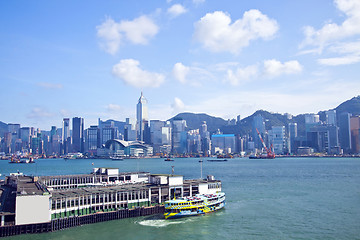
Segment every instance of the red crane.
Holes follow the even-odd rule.
[[[256,127],[256,130],[261,141],[263,146],[265,149],[267,153],[267,157],[266,158],[270,159],[274,159],[275,157],[275,153],[272,152],[271,149],[268,149],[265,144],[262,138],[260,133]]]

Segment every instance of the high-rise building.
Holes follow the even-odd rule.
[[[144,126],[148,124],[148,110],[147,101],[142,92],[141,91],[141,95],[138,101],[137,108],[137,126],[136,124],[137,130],[137,139],[140,141],[144,141],[144,130],[147,129],[148,126]]]
[[[297,127],[297,123],[289,123],[288,128],[289,126],[289,135],[290,149],[289,147],[290,153],[295,153],[296,151],[295,139],[296,139],[298,134]]]
[[[84,152],[84,119],[79,117],[74,117],[72,120],[72,151],[75,152]]]
[[[171,121],[172,131],[171,133],[172,135],[171,139],[172,143],[172,152],[175,154],[183,154],[186,152],[187,144],[186,120],[180,119],[174,119]]]
[[[211,143],[212,151],[212,153],[216,154],[217,153],[223,154],[234,153],[235,151],[235,135],[233,134],[215,134],[211,136],[212,145]]]
[[[285,139],[285,126],[273,126],[271,130],[270,139],[271,143],[272,143],[275,155],[276,154],[284,154],[286,150]]]
[[[32,135],[31,132],[31,128],[27,127],[24,127],[20,128],[20,136],[22,143],[22,149],[26,150],[30,149],[30,140]]]
[[[87,150],[90,154],[91,155],[96,155],[97,151],[98,150],[96,149],[100,147],[100,136],[99,131],[100,133],[98,126],[90,126],[90,127],[87,131],[87,142],[86,140],[87,146]]]
[[[350,122],[351,138],[351,145],[352,143],[351,152],[354,153],[360,153],[360,116],[354,116],[350,118]]]
[[[343,113],[339,115],[339,135],[340,145],[342,149],[343,149],[345,153],[349,153],[351,148],[351,139],[350,122],[351,114],[346,112]]]
[[[332,125],[337,126],[336,115],[336,110],[330,110],[325,112],[326,116],[326,124],[328,125]]]
[[[70,120],[69,118],[65,118],[63,119],[62,130],[62,149],[61,153],[64,154],[66,154],[70,152],[71,143],[70,128]]]
[[[126,118],[126,123],[124,127],[124,140],[127,141],[135,141],[137,137],[136,126],[135,120],[134,119]]]
[[[191,130],[187,132],[187,153],[195,153],[195,154],[200,152],[201,150],[201,139],[199,131],[199,129],[195,129],[197,130]]]
[[[201,150],[204,155],[209,155],[211,150],[211,146],[210,133],[208,130],[206,121],[203,121],[203,122],[200,129],[201,145]]]

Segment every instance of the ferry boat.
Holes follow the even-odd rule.
[[[184,197],[171,200],[165,202],[165,211],[164,215],[165,219],[169,219],[200,215],[211,212],[221,209],[225,206],[225,193],[220,192],[213,194],[198,194],[192,197]]]

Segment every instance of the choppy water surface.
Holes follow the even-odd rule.
[[[223,190],[227,195],[227,204],[224,210],[203,216],[165,221],[161,216],[154,216],[117,220],[73,228],[52,233],[14,236],[9,239],[189,239],[360,239],[360,159],[334,158],[300,158],[265,160],[250,160],[246,158],[232,159],[226,162],[209,162],[204,159],[203,166],[203,176],[210,174],[222,180]],[[161,159],[147,159],[116,161],[106,160],[70,160],[54,159],[52,160],[39,160],[34,164],[9,164],[5,161],[0,161],[0,172],[3,176],[18,171],[28,174],[39,175],[52,175],[89,173],[93,167],[116,167],[123,171],[148,171],[152,173],[171,173],[171,166],[175,166],[175,173],[183,175],[187,178],[200,178],[200,164],[197,159],[177,159],[173,162],[165,162]]]

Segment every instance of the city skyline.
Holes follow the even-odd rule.
[[[141,90],[148,100],[149,119],[168,119],[180,112],[204,113],[226,119],[241,115],[243,119],[259,109],[276,112],[293,114],[312,113],[333,108],[359,94],[360,86],[358,82],[360,54],[359,30],[360,4],[356,1],[303,1],[293,2],[277,1],[276,4],[265,1],[240,2],[236,1],[165,1],[109,2],[88,1],[86,7],[81,3],[71,3],[71,7],[59,1],[31,3],[24,1],[0,2],[1,35],[0,44],[0,64],[3,103],[0,107],[3,123],[19,123],[23,126],[34,126],[48,131],[53,124],[61,128],[62,119],[77,116],[85,119],[85,126],[96,125],[98,118],[124,121],[126,117],[136,118],[135,106]]]

